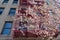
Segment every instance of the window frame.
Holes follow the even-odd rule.
[[[9,1],[10,0],[5,0],[1,3],[3,4],[7,4]]]
[[[5,8],[4,7],[0,7],[0,16],[2,14]]]
[[[5,21],[5,23],[1,34],[4,35],[10,35],[11,30],[13,22],[11,21]],[[6,26],[5,27],[6,23],[11,23],[11,28],[5,28]],[[8,31],[9,32],[6,31],[7,29]],[[6,33],[5,34],[5,32],[6,32]]]
[[[16,8],[10,8],[9,14],[7,15],[14,16],[16,12]]]
[[[18,4],[18,0],[13,0],[12,4],[14,5]]]

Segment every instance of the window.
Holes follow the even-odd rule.
[[[35,13],[39,16],[41,16],[40,12]]]
[[[18,2],[18,0],[13,0],[13,4],[17,4]]]
[[[2,33],[4,35],[9,35],[11,31],[12,25],[12,21],[6,21],[4,25],[4,27]]]
[[[58,30],[60,30],[60,23],[58,26]]]
[[[9,0],[4,0],[2,4],[7,4]]]
[[[4,9],[5,8],[0,8],[0,15],[1,15]]]
[[[21,0],[20,3],[20,5],[27,5],[27,0]]]
[[[16,11],[16,8],[11,8],[9,14],[10,16],[14,16]]]
[[[21,8],[21,10],[26,10],[26,8]]]

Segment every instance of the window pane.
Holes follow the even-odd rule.
[[[9,14],[10,16],[14,16],[16,11],[16,8],[11,8]]]
[[[4,9],[5,8],[0,8],[0,15],[1,15]]]
[[[10,33],[10,29],[3,29],[3,30],[2,34],[5,35],[9,35]]]
[[[8,22],[6,24],[5,22],[5,27],[3,28],[11,28],[12,27],[12,23]]]

